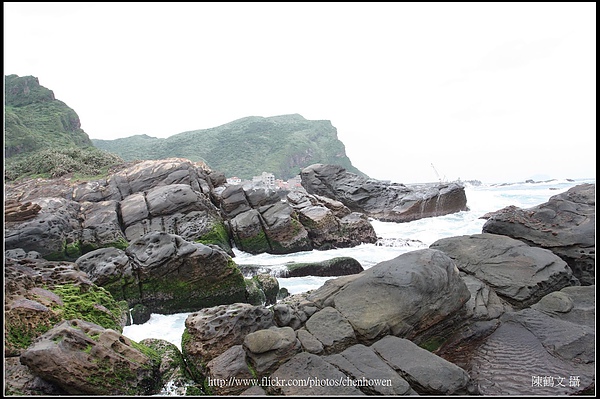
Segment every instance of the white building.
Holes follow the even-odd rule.
[[[261,183],[270,188],[274,188],[275,186],[275,177],[273,173],[264,172],[259,176],[254,176],[252,182],[255,183]]]

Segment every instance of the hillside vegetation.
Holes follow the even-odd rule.
[[[95,177],[107,173],[109,168],[125,163],[120,157],[95,148],[89,137],[81,128],[80,120],[76,112],[61,101],[56,99],[53,92],[39,84],[38,78],[30,76],[7,75],[5,79],[5,168],[4,175],[6,180],[15,180],[25,177],[59,177],[68,174],[81,177]]]
[[[243,179],[250,179],[264,171],[274,173],[277,178],[288,179],[298,174],[302,168],[315,163],[337,164],[349,171],[364,176],[364,174],[354,167],[346,154],[344,145],[337,137],[337,130],[328,120],[308,120],[297,114],[271,117],[246,117],[215,128],[185,132],[163,139],[142,135],[112,140],[103,140],[91,139],[95,146],[106,151],[117,154],[126,161],[180,157],[196,161],[202,161],[209,165],[211,169],[223,172],[229,177],[237,176]]]
[[[89,147],[93,145],[88,135],[82,130],[79,118],[76,112],[60,100],[55,99],[53,92],[39,84],[38,78],[30,76],[7,75],[5,79],[5,159],[53,147]]]
[[[84,175],[101,173],[109,167],[127,161],[163,159],[173,157],[185,158],[206,163],[211,169],[222,172],[228,177],[237,177],[249,179],[264,172],[272,172],[277,178],[288,179],[294,177],[305,167],[315,163],[335,164],[361,176],[366,175],[353,166],[346,154],[344,144],[338,139],[336,128],[327,120],[308,120],[297,114],[268,117],[247,117],[214,128],[184,132],[162,139],[139,135],[113,140],[92,140],[81,128],[80,120],[76,112],[61,101],[56,99],[52,90],[40,85],[38,78],[33,76],[5,75],[5,179],[14,180],[24,176],[55,177],[75,172]]]

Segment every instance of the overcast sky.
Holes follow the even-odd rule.
[[[215,127],[248,116],[272,116],[296,113],[310,120],[331,120],[354,166],[374,178],[406,183],[437,181],[436,169],[442,179],[477,179],[487,183],[533,180],[595,177],[596,115],[596,3],[203,3],[4,3],[4,74],[33,75],[79,115],[84,131],[93,139],[112,139],[142,134],[163,138],[186,131]]]

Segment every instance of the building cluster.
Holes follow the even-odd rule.
[[[286,181],[280,179],[276,179],[273,173],[266,172],[262,172],[262,174],[258,176],[254,176],[251,181],[249,180],[243,180],[238,177],[227,178],[227,183],[233,185],[249,184],[256,185],[261,185],[271,189],[278,190],[288,190],[301,187],[301,179],[300,175],[296,175],[296,176]]]

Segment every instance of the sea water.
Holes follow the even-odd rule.
[[[315,262],[343,256],[353,258],[360,262],[365,270],[383,261],[389,260],[409,251],[426,248],[438,239],[454,236],[480,234],[486,220],[481,218],[487,213],[512,205],[522,208],[529,208],[546,202],[553,196],[563,192],[576,185],[584,183],[595,183],[595,178],[571,180],[553,180],[544,182],[530,183],[465,185],[468,210],[444,216],[427,218],[405,223],[371,221],[379,240],[374,244],[362,244],[356,247],[321,251],[314,250],[284,255],[275,255],[265,254],[253,255],[234,249],[234,261],[240,265],[249,264],[263,266],[274,271],[290,262]],[[158,338],[167,340],[181,349],[181,337],[185,327],[185,320],[190,313],[180,313],[171,315],[152,314],[148,322],[140,325],[131,325],[124,328],[123,335],[137,342],[145,338]],[[308,277],[277,278],[280,286],[286,288],[290,294],[300,293],[319,288],[327,280],[334,277]]]

